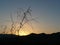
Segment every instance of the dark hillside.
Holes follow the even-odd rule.
[[[34,44],[39,45],[60,45],[60,32],[57,33],[49,34],[40,33],[42,34],[35,34],[33,33],[27,36],[19,36],[7,34],[0,34],[0,44],[1,44],[4,45],[2,44],[6,45],[10,45],[8,44],[13,45],[11,44],[18,45],[36,45]]]

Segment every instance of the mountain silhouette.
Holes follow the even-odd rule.
[[[47,34],[43,33],[39,34],[35,34],[33,33],[29,35],[25,36],[20,36],[8,34],[0,34],[0,44],[3,45],[10,45],[8,44],[13,45],[60,45],[60,32],[56,32],[58,33]]]

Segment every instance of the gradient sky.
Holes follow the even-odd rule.
[[[4,25],[8,22],[10,22],[10,17],[9,19],[10,12],[15,12],[17,8],[22,8],[26,9],[30,6],[31,6],[32,12],[32,16],[34,17],[38,17],[38,19],[35,19],[39,22],[32,22],[32,23],[34,30],[32,30],[32,32],[37,33],[47,33],[60,32],[60,0],[0,0],[0,25]],[[28,32],[28,31],[27,30],[27,32]]]

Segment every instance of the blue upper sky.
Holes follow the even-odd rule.
[[[38,19],[37,19],[39,22],[39,24],[36,23],[35,26],[36,24],[35,28],[37,29],[33,30],[33,33],[35,30],[36,33],[43,32],[49,33],[54,32],[59,32],[60,30],[60,0],[0,0],[0,25],[4,24],[10,20],[10,17],[9,19],[10,12],[12,12],[16,11],[17,8],[22,8],[26,9],[30,6],[31,6],[32,12],[33,17],[38,17]],[[38,26],[38,27],[37,28],[37,26]]]

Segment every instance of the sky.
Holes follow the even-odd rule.
[[[32,13],[31,13],[32,17],[38,17],[36,20],[38,21],[32,21],[31,23],[33,24],[31,25],[33,27],[33,29],[31,29],[32,28],[27,26],[27,28],[30,28],[27,30],[27,29],[25,30],[26,31],[26,33],[28,32],[28,33],[55,33],[55,32],[60,32],[60,0],[0,0],[0,27],[1,25],[8,25],[8,26],[11,25],[9,24],[10,23],[10,13],[12,12],[14,16],[13,17],[15,17],[15,14],[16,14],[17,8],[22,8],[26,10],[30,6],[31,7]],[[2,29],[0,29],[1,31],[0,32],[2,32]],[[25,26],[26,27],[26,26]],[[30,29],[31,29],[31,30]],[[31,32],[30,32],[31,31]]]

